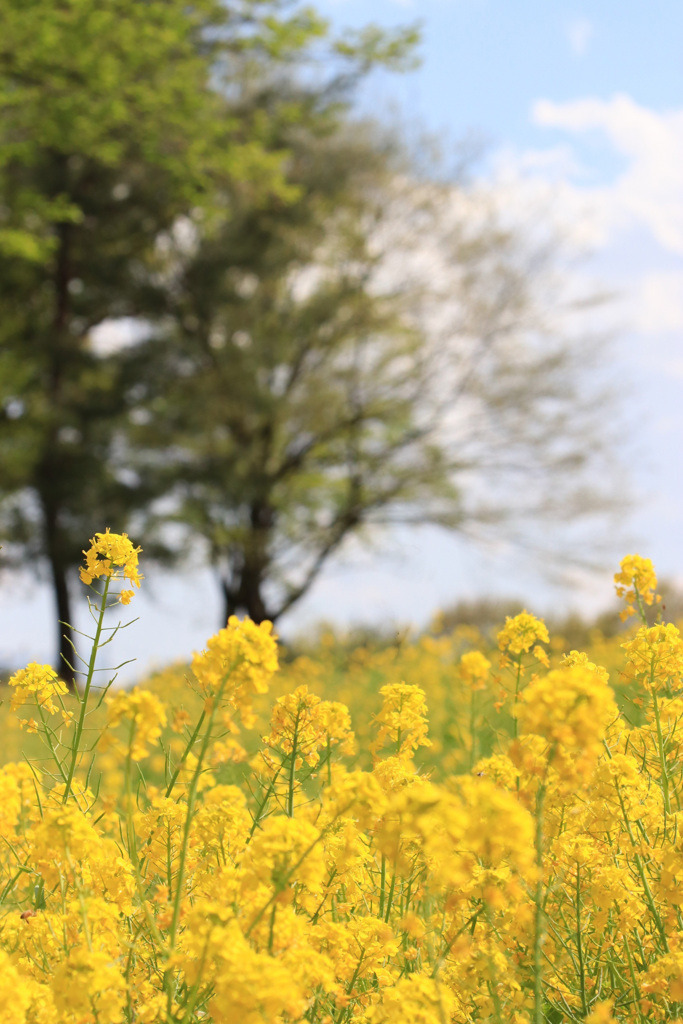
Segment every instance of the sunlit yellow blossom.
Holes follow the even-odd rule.
[[[613,1000],[607,1000],[597,1003],[585,1019],[585,1024],[616,1024],[616,1020],[612,1013],[613,1005]]]
[[[471,689],[478,690],[483,688],[491,667],[491,663],[480,651],[471,651],[463,654],[460,663],[460,672],[463,679]]]
[[[88,550],[84,552],[86,564],[80,571],[80,579],[89,586],[95,579],[106,577],[121,580],[126,580],[138,588],[143,578],[138,569],[138,556],[142,549],[134,547],[126,534],[113,534],[108,529],[103,533],[96,533]],[[134,592],[125,590],[121,594],[121,603],[128,604]]]
[[[256,951],[245,938],[232,912],[217,902],[207,902],[189,915],[180,959],[190,984],[195,982],[200,964],[204,965],[202,974],[209,984],[211,1020],[224,1024],[261,1024],[265,1021],[298,1020],[302,1018],[308,1001],[295,976],[285,963],[264,952]]]
[[[279,893],[285,893],[296,881],[314,889],[321,884],[325,871],[323,851],[318,830],[311,823],[284,816],[272,816],[264,821],[249,845],[242,863],[245,874],[245,887],[253,886],[258,882],[271,886]]]
[[[271,678],[278,668],[277,641],[270,622],[264,621],[258,625],[249,619],[241,621],[235,616],[231,616],[226,627],[208,640],[206,650],[195,654],[192,661],[192,670],[203,694],[210,699],[222,692],[224,698],[242,712],[243,721],[248,725],[251,720],[251,704],[254,695],[267,692]]]
[[[497,639],[499,649],[517,655],[528,652],[537,642],[548,643],[549,639],[548,631],[543,620],[537,618],[525,610],[514,617],[506,617],[505,627],[498,632]]]
[[[148,871],[159,871],[164,877],[168,869],[176,866],[182,844],[182,832],[187,816],[187,806],[185,802],[165,796],[155,795],[147,807],[136,814],[135,819],[136,832],[145,838],[145,849],[146,867]]]
[[[251,818],[247,810],[245,795],[238,787],[231,785],[220,785],[213,788],[207,793],[194,821],[194,833],[202,845],[203,855],[212,861],[216,858],[222,862],[242,851],[250,836]]]
[[[28,764],[22,763],[9,763],[0,768],[0,836],[7,841],[23,819],[27,819],[38,814],[39,809],[36,798],[35,785],[36,777]]]
[[[53,978],[52,988],[55,1004],[60,1011],[73,1019],[108,1021],[114,1024],[124,1020],[123,1010],[125,1002],[125,983],[117,966],[107,952],[80,947],[72,950],[56,967]]]
[[[87,865],[89,860],[98,850],[100,837],[91,820],[74,802],[69,804],[45,808],[43,815],[33,829],[31,835],[33,859],[46,883],[51,886],[59,885],[60,876],[73,880],[75,871],[80,870],[81,864]]]
[[[9,680],[9,685],[15,688],[12,697],[11,708],[15,710],[24,705],[33,704],[52,715],[58,712],[60,708],[53,698],[63,696],[68,692],[65,683],[58,679],[57,673],[48,665],[30,663],[27,667],[14,674]]]
[[[513,712],[518,719],[521,732],[543,737],[551,747],[551,759],[576,758],[580,761],[592,761],[610,723],[616,718],[618,713],[613,693],[602,675],[582,665],[576,665],[552,671],[545,676],[534,680],[525,688]]]
[[[671,622],[650,627],[644,626],[639,629],[633,638],[623,644],[627,659],[626,676],[637,677],[647,689],[664,689],[669,685],[678,686],[683,675],[683,639],[678,628]]]
[[[486,779],[464,775],[453,781],[453,792],[448,792],[430,783],[420,782],[397,793],[390,802],[378,838],[382,850],[396,862],[404,861],[406,869],[416,850],[421,848],[429,866],[430,875],[441,884],[462,886],[471,875],[474,865],[481,861],[487,866],[496,867],[507,859],[519,870],[526,871],[533,861],[533,822],[529,814],[514,797]]]
[[[372,772],[354,771],[348,772],[339,765],[332,775],[331,784],[326,787],[323,796],[323,810],[326,818],[332,819],[347,815],[356,819],[362,827],[367,827],[375,823],[385,810],[386,798],[376,770]],[[378,761],[378,767],[387,763]]]
[[[609,674],[606,669],[590,661],[586,653],[575,650],[571,650],[569,653],[564,655],[560,662],[560,667],[567,668],[574,666],[582,666],[599,676],[603,679],[605,683],[609,683]]]
[[[229,737],[224,740],[219,740],[214,743],[209,754],[209,763],[214,768],[220,765],[225,765],[231,763],[238,763],[248,760],[248,755],[247,751],[241,743],[233,737]]]
[[[419,686],[402,683],[385,685],[380,691],[383,698],[383,706],[375,721],[377,728],[376,737],[372,745],[372,750],[380,750],[388,739],[395,746],[395,752],[403,756],[410,756],[420,746],[431,746],[428,736],[427,706],[424,692]]]
[[[435,978],[426,975],[412,974],[400,979],[394,986],[389,986],[383,989],[380,1002],[368,1013],[369,1024],[442,1024],[450,1019],[455,1007],[455,1000],[448,987]]]
[[[660,598],[656,595],[657,579],[653,565],[651,560],[635,554],[626,556],[620,563],[620,571],[614,575],[614,580],[617,596],[625,599],[626,607],[621,614],[622,621],[635,613],[634,604],[639,600],[648,606]]]
[[[273,709],[270,734],[264,738],[265,745],[273,751],[279,751],[287,755],[294,755],[297,767],[305,763],[313,768],[318,764],[322,749],[327,749],[328,753],[337,748],[344,753],[353,753],[353,736],[348,709],[338,702],[322,701],[304,685],[278,699]],[[275,757],[264,755],[271,765],[279,765],[280,761]]]
[[[114,728],[123,722],[130,723],[126,739],[133,760],[141,760],[149,754],[149,746],[156,746],[166,722],[166,711],[159,699],[149,691],[137,687],[130,691],[119,691],[112,695],[107,695],[107,721],[110,728]]]
[[[27,1011],[31,1002],[31,994],[26,978],[22,976],[18,966],[4,950],[0,949],[0,1024],[25,1024]]]
[[[18,718],[0,707],[6,763],[0,772],[0,1024],[466,1024],[583,1021],[587,1024],[683,1024],[683,643],[676,627],[657,626],[611,637],[588,632],[585,652],[572,650],[561,636],[548,649],[544,623],[523,612],[502,628],[502,674],[490,672],[496,644],[471,629],[355,648],[328,635],[285,664],[274,681],[275,699],[263,698],[278,661],[272,628],[233,620],[195,659],[195,683],[184,666],[169,667],[137,690],[66,695],[45,666],[28,666],[8,690],[18,704],[31,703],[33,736],[19,733]],[[635,563],[623,570],[647,590],[645,569]],[[608,679],[618,679],[619,715]],[[63,715],[76,718],[68,733],[60,726]],[[547,662],[561,667],[534,675]],[[165,734],[166,706],[174,724]],[[432,744],[427,746],[427,704]]]

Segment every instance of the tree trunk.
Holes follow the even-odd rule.
[[[274,616],[269,613],[262,590],[264,581],[267,577],[270,560],[268,547],[275,520],[275,515],[272,507],[267,499],[262,498],[253,502],[250,511],[250,532],[246,540],[241,556],[239,568],[232,573],[237,582],[232,585],[224,578],[220,578],[224,597],[225,623],[230,616],[242,611],[258,625],[265,620],[274,621]]]
[[[53,579],[53,590],[57,615],[58,635],[58,665],[57,670],[60,677],[67,685],[70,692],[75,692],[75,655],[73,647],[73,627],[71,621],[71,605],[67,579],[67,572],[63,566],[53,563],[51,567]]]
[[[242,612],[256,623],[260,623],[265,620],[274,621],[267,608],[262,593],[263,573],[260,567],[247,564],[241,570],[238,588],[232,588],[225,579],[221,579],[224,603],[224,617],[221,627],[226,624],[230,616]]]
[[[75,657],[72,645],[73,637],[73,626],[71,616],[71,603],[68,585],[68,565],[65,559],[60,536],[56,503],[50,500],[49,493],[42,493],[41,497],[43,513],[45,551],[50,565],[58,631],[58,649],[56,670],[72,693],[75,689]],[[45,482],[49,487],[50,478],[48,469]]]
[[[57,618],[58,640],[58,656],[57,671],[71,692],[75,692],[75,657],[72,645],[73,630],[68,582],[68,562],[65,558],[59,524],[60,487],[59,450],[55,435],[60,423],[59,411],[63,400],[62,392],[65,367],[65,351],[71,342],[68,337],[69,309],[69,285],[71,277],[70,255],[71,225],[65,222],[57,225],[58,246],[55,256],[54,287],[55,298],[53,332],[50,348],[51,358],[49,393],[55,416],[54,431],[46,450],[41,473],[44,489],[41,495],[44,515],[45,547],[51,570]],[[68,167],[66,158],[59,159],[64,188],[68,193]]]
[[[234,598],[234,592],[226,580],[221,575],[220,582],[223,598],[223,615],[220,624],[220,628],[224,628],[231,616],[235,614],[237,610]]]

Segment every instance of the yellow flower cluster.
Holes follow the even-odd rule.
[[[639,603],[642,610],[642,603],[649,606],[660,599],[656,594],[657,582],[657,577],[651,560],[635,554],[626,556],[620,563],[620,571],[614,575],[614,580],[617,596],[625,599],[626,607],[621,613],[622,621],[635,614],[635,604]]]
[[[132,759],[138,761],[148,756],[150,747],[158,743],[167,720],[165,708],[154,693],[137,687],[130,691],[120,691],[106,697],[107,709],[107,724],[113,730],[123,722],[128,723],[127,738]]]
[[[468,686],[473,690],[483,690],[491,667],[491,663],[480,651],[470,651],[463,654],[460,661],[460,672],[463,679]]]
[[[419,686],[403,683],[389,684],[381,688],[380,693],[384,699],[381,712],[376,716],[375,725],[378,727],[372,749],[376,751],[381,749],[387,740],[395,746],[395,753],[409,758],[421,746],[429,746],[426,698],[424,692]]]
[[[58,740],[49,703],[68,712],[73,699],[43,665],[16,675],[13,690],[43,710],[42,730],[24,740],[45,743],[40,754],[0,768],[0,1024],[531,1024],[540,1021],[615,1024],[680,1021],[683,1007],[683,757],[680,637],[673,625],[645,627],[629,636],[607,671],[597,654],[552,645],[542,622],[525,612],[508,620],[498,639],[505,664],[492,675],[491,654],[470,630],[377,652],[358,649],[342,672],[330,645],[277,671],[277,649],[271,626],[232,619],[193,661],[194,682],[169,670],[148,686],[96,697],[84,691],[70,746]],[[523,671],[539,664],[538,644],[548,644],[554,667],[540,675]],[[437,730],[431,743],[426,690]],[[268,699],[268,685],[284,688]]]
[[[243,719],[249,718],[252,700],[255,695],[265,693],[272,677],[278,668],[277,639],[270,622],[265,621],[258,625],[249,620],[240,621],[237,617],[231,616],[226,627],[210,638],[204,651],[195,654],[192,661],[192,670],[203,695],[210,700],[216,698],[225,701],[241,711]]]
[[[80,580],[88,586],[96,579],[104,577],[120,581],[128,581],[138,589],[143,578],[138,569],[138,556],[142,549],[134,547],[126,534],[113,534],[108,527],[104,533],[96,533],[88,550],[83,552],[85,556],[85,566],[80,569]],[[121,590],[119,598],[122,604],[128,604],[134,595],[133,590]]]
[[[521,733],[543,737],[549,746],[550,760],[567,768],[595,759],[608,728],[619,716],[613,693],[602,673],[597,673],[586,665],[576,664],[552,671],[545,676],[532,680],[522,693],[514,712],[519,722]]]
[[[64,713],[64,708],[62,703],[56,705],[54,697],[58,700],[67,693],[67,687],[58,677],[56,672],[48,665],[30,663],[27,667],[14,674],[9,680],[9,685],[14,687],[11,704],[12,710],[16,710],[25,705],[35,705],[40,713],[45,712],[52,716],[62,710],[65,724],[69,724],[70,716]],[[29,721],[35,726],[34,719]]]
[[[498,645],[500,650],[515,655],[526,653],[537,643],[548,643],[550,638],[544,621],[525,611],[513,617],[506,617],[505,626],[499,632],[497,636]]]
[[[622,645],[626,653],[627,663],[625,673],[628,677],[637,677],[647,689],[665,689],[670,682],[677,688],[683,675],[683,639],[678,628],[671,622],[650,627],[642,626],[633,637]]]
[[[268,765],[281,764],[281,755],[292,757],[298,769],[304,762],[313,768],[319,763],[322,750],[326,750],[329,757],[332,748],[338,748],[340,754],[352,754],[354,750],[354,738],[348,708],[338,702],[322,701],[317,695],[310,693],[307,686],[300,686],[293,692],[278,699],[273,710],[270,733],[264,737],[264,757]]]

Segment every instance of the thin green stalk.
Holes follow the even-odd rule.
[[[582,1009],[583,1015],[587,1016],[588,1008],[586,995],[585,970],[583,952],[581,926],[581,899],[580,876],[580,866],[577,861],[576,870],[576,927],[580,990]]]
[[[131,781],[132,767],[131,749],[135,731],[135,724],[133,720],[130,729],[128,749],[124,768],[126,799],[126,818],[128,849],[129,859],[133,867],[136,890],[138,897],[147,925],[159,951],[164,951],[164,940],[151,914],[143,887],[140,872],[140,860],[137,845],[137,838],[133,816],[132,785]]]
[[[648,626],[647,617],[643,601],[642,596],[637,585],[634,580],[634,592],[640,617],[644,625]]]
[[[279,768],[271,780],[259,805],[253,819],[249,834],[247,838],[248,843],[251,839],[255,831],[259,824],[264,811],[267,805],[271,795],[274,791],[276,783],[281,770]]]
[[[513,707],[518,702],[521,677],[522,661],[521,652],[518,656],[517,665],[517,671],[515,683],[514,703]],[[518,720],[515,714],[513,716],[513,738],[518,739]]]
[[[274,942],[274,928],[277,909],[277,902],[274,902],[272,907],[269,925],[268,952],[271,956],[273,954]]]
[[[203,709],[196,726],[186,745],[185,749],[168,784],[166,792],[166,798],[170,796],[182,768],[186,761],[188,755],[198,736],[207,712]]]
[[[359,960],[353,975],[348,984],[346,994],[349,997],[357,980],[364,958],[365,950],[364,947],[361,951]],[[342,1007],[336,1019],[335,1024],[340,1024],[351,1012],[350,1004],[345,1007]]]
[[[384,915],[385,891],[386,871],[386,857],[383,852],[381,858],[380,881],[379,906],[379,915],[380,919],[383,919]]]
[[[654,680],[651,679],[653,703],[657,733],[658,748],[664,801],[664,834],[666,838],[667,816],[671,814],[671,807],[670,803],[668,769],[664,749],[664,745],[659,708]]]
[[[226,674],[219,691],[212,700],[211,711],[193,775],[189,786],[187,798],[187,808],[179,857],[179,863],[176,881],[176,888],[173,901],[173,910],[169,936],[168,948],[170,953],[174,951],[180,917],[180,913],[185,875],[185,869],[189,839],[198,785],[204,759],[206,755],[211,738],[216,711],[220,703],[227,680]],[[171,1018],[171,1008],[173,995],[171,985],[172,969],[167,968],[164,974],[164,985],[167,995],[167,1017]]]
[[[300,711],[297,711],[294,727],[294,731],[290,761],[290,765],[287,804],[287,815],[293,818],[294,810],[294,799],[295,781],[296,761],[298,741],[298,728],[300,717]]]
[[[180,910],[184,881],[187,852],[197,790],[204,759],[210,743],[215,713],[223,690],[214,701],[206,731],[203,740],[195,769],[188,790],[187,809],[180,852],[172,919],[170,931],[170,948],[174,947],[179,920]]]
[[[615,786],[620,804],[628,836],[634,849],[634,858],[642,884],[648,906],[659,931],[665,952],[669,951],[667,935],[660,915],[657,909],[649,882],[646,875],[642,859],[637,850],[637,846],[626,810],[622,794],[617,779],[615,779]]]
[[[394,863],[387,901],[386,911],[383,919],[388,923],[391,911],[395,891],[396,875],[396,863]]]
[[[628,936],[624,933],[624,940],[627,956],[629,970],[638,1008],[638,1018],[640,1022],[644,1020],[640,1007],[640,1003],[641,995],[639,986],[637,981],[633,959],[628,940]]]
[[[49,726],[45,716],[44,710],[42,705],[38,702],[37,706],[41,720],[42,730],[45,737],[45,741],[56,764],[60,775],[61,775],[62,781],[66,782],[66,775],[62,761],[58,754],[55,746],[52,741],[52,737],[56,735]]]
[[[72,790],[73,780],[77,765],[79,752],[80,742],[82,736],[87,709],[88,700],[92,684],[99,645],[107,603],[108,592],[111,578],[106,576],[101,597],[97,624],[89,661],[84,691],[80,701],[80,713],[73,740],[71,761],[67,778],[63,800],[64,805],[66,803]]]

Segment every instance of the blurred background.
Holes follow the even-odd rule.
[[[682,588],[683,344],[683,9],[666,1],[583,4],[490,0],[320,0],[314,8],[276,0],[175,2],[5,0],[0,19],[0,666],[57,659],[58,618],[85,627],[88,613],[76,575],[82,549],[96,530],[126,531],[142,548],[143,590],[133,606],[142,620],[118,639],[114,659],[139,658],[122,679],[188,655],[234,613],[272,619],[287,639],[310,632],[322,622],[389,633],[426,626],[440,610],[454,623],[491,604],[591,619],[613,606],[611,576],[627,550],[652,558],[672,597]]]

